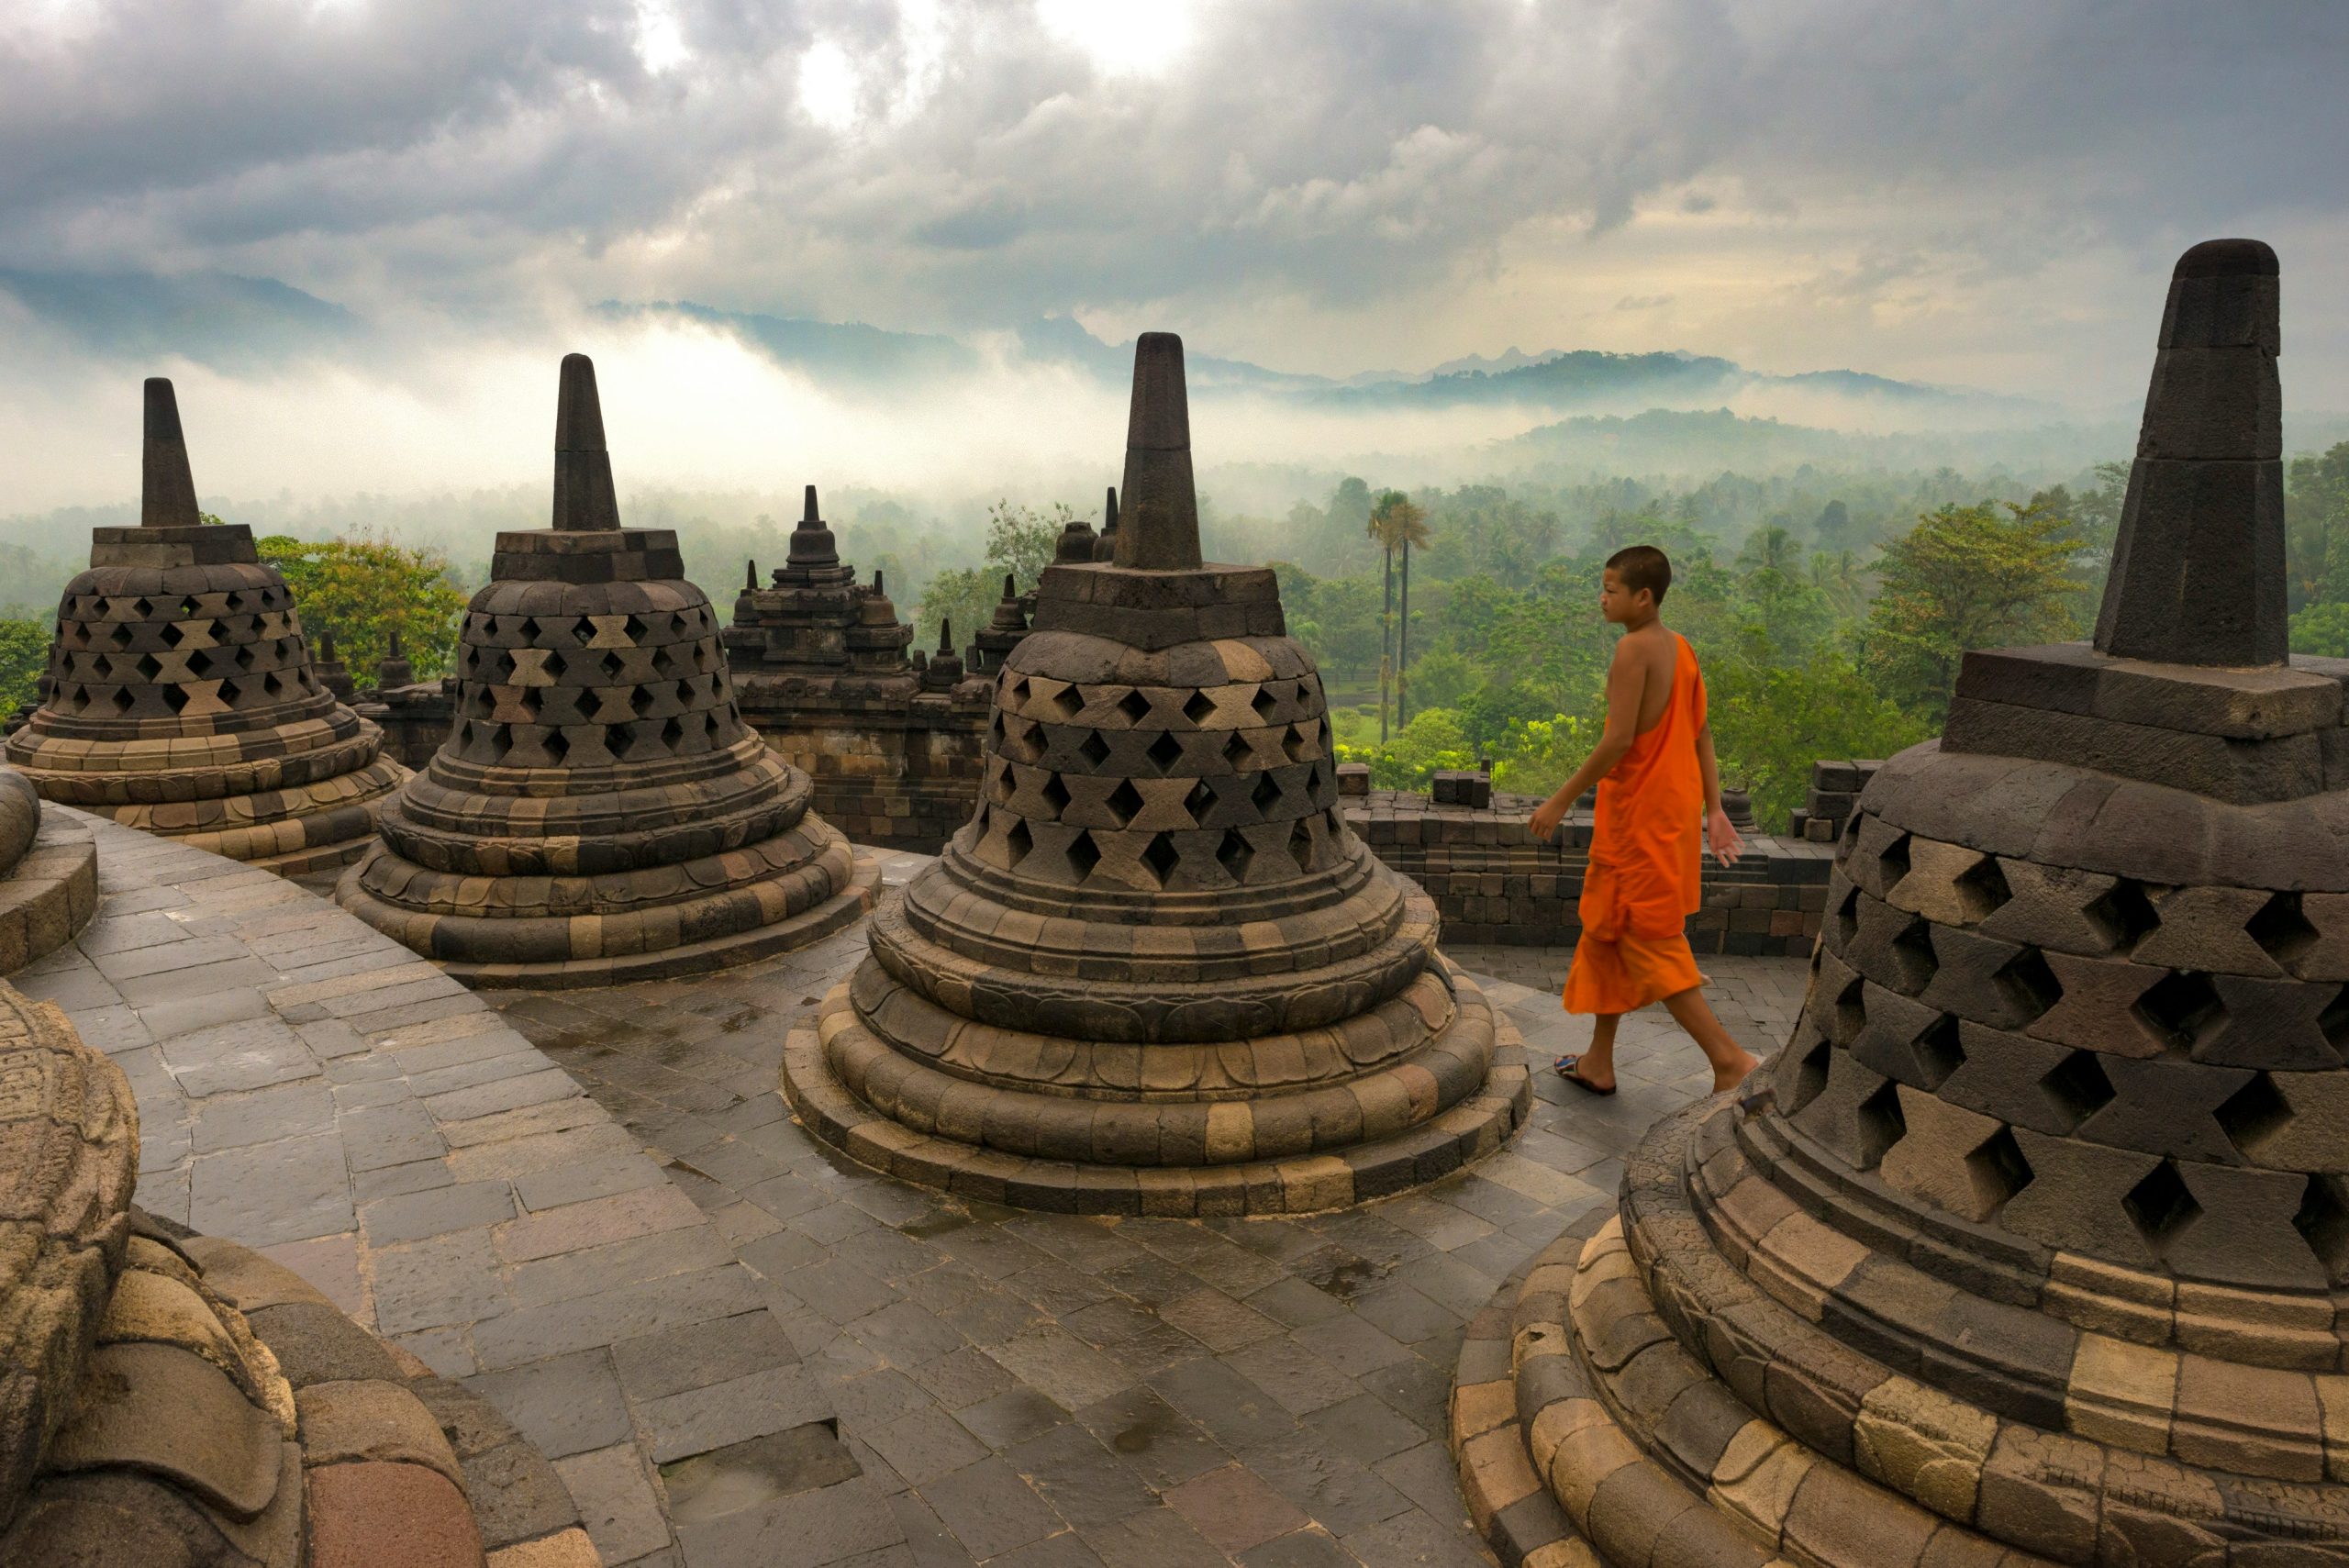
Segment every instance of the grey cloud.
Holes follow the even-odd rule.
[[[1659,194],[1694,218],[1735,200],[1798,232],[1809,211],[1864,202],[1885,230],[1862,257],[1821,265],[1817,295],[1833,303],[1911,285],[1922,253],[1959,276],[2025,275],[2061,255],[2105,243],[2154,253],[2213,229],[2344,208],[2349,117],[2334,79],[2349,51],[2349,9],[2321,0],[2215,7],[2200,0],[1950,0],[1904,5],[1825,0],[1228,0],[1202,7],[1193,43],[1164,73],[1111,76],[1003,0],[941,0],[927,39],[886,0],[675,0],[687,63],[664,74],[637,58],[634,0],[441,0],[397,5],[99,0],[80,31],[0,44],[0,266],[106,272],[201,268],[275,275],[333,298],[380,292],[482,307],[553,289],[944,328],[992,325],[1058,311],[1288,298],[1335,310],[1402,301],[1490,269],[1530,219],[1620,239]],[[861,69],[860,125],[840,136],[810,124],[795,102],[799,58],[819,39],[841,47]]]

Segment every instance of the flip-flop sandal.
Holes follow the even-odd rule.
[[[1617,1093],[1616,1085],[1600,1086],[1582,1076],[1578,1072],[1579,1056],[1566,1055],[1555,1059],[1554,1069],[1560,1076],[1589,1094],[1599,1096],[1611,1096]]]

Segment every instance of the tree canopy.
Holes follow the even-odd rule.
[[[314,642],[322,628],[333,630],[338,653],[362,684],[371,678],[374,664],[387,653],[391,631],[397,629],[404,652],[419,678],[430,679],[447,671],[453,657],[467,595],[451,578],[447,559],[437,550],[402,546],[367,538],[310,541],[275,534],[255,541],[261,561],[279,571],[293,590],[303,625]]]

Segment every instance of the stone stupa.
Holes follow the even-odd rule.
[[[356,860],[373,839],[377,806],[407,773],[382,751],[381,730],[338,698],[318,677],[290,588],[275,569],[260,563],[249,526],[201,522],[172,383],[158,377],[146,381],[141,523],[94,529],[90,568],[68,583],[60,604],[44,701],[6,742],[6,760],[30,778],[43,797],[290,876],[333,868]]]
[[[786,1044],[783,1088],[806,1127],[856,1158],[903,1178],[1033,1209],[1176,1215],[1300,1212],[1339,1207],[1438,1178],[1507,1140],[1531,1102],[1521,1050],[1475,985],[1437,951],[1438,914],[1423,892],[1379,862],[1341,823],[1321,684],[1309,656],[1286,635],[1272,571],[1201,562],[1179,339],[1153,332],[1139,341],[1116,562],[1046,567],[1032,627],[998,674],[980,807],[938,861],[874,914],[867,959]]]
[[[2240,239],[2196,245],[2176,265],[2095,641],[1966,654],[1944,734],[1890,761],[1865,790],[1842,845],[1808,1000],[1788,1046],[1742,1094],[1706,1100],[1658,1124],[1628,1161],[1619,1215],[1539,1258],[1513,1303],[1472,1325],[1454,1395],[1454,1437],[1472,1509],[1505,1561],[1894,1568],[2063,1562],[2179,1568],[2349,1562],[2349,752],[2343,662],[2288,658],[2279,451],[2277,263],[2267,246]]]
[[[454,726],[431,762],[382,811],[383,845],[343,876],[336,895],[345,908],[474,985],[575,986],[693,973],[801,947],[856,919],[869,906],[878,870],[809,807],[810,780],[769,750],[739,715],[712,606],[685,578],[674,531],[621,528],[591,362],[574,353],[562,366],[551,528],[499,533],[489,584],[470,602],[461,636]]]

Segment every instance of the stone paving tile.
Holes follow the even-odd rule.
[[[875,1175],[811,1140],[789,1118],[774,1091],[774,1050],[784,1031],[863,955],[861,930],[728,973],[597,992],[494,995],[493,1005],[611,1112],[762,1280],[761,1299],[828,1395],[849,1452],[885,1493],[904,1545],[880,1561],[923,1565],[1311,1568],[1490,1562],[1467,1525],[1443,1441],[1446,1396],[1464,1323],[1564,1226],[1613,1198],[1623,1154],[1653,1121],[1708,1086],[1702,1058],[1657,1008],[1625,1020],[1620,1035],[1621,1093],[1598,1101],[1542,1073],[1532,1123],[1508,1153],[1430,1188],[1347,1214],[1247,1220],[1118,1219],[1034,1215],[963,1201]],[[1541,1052],[1569,1052],[1589,1033],[1557,1004],[1571,949],[1453,949]],[[1793,960],[1712,960],[1713,1005],[1756,1051],[1776,1049],[1798,1009],[1805,969]],[[680,1523],[689,1563],[719,1542]],[[884,877],[900,883],[924,861],[889,855]],[[725,1542],[774,1539],[746,1523]]]
[[[881,1476],[865,1474],[832,1426],[833,1405],[779,1314],[802,1310],[736,1256],[736,1234],[711,1221],[688,1193],[717,1184],[659,1157],[472,992],[314,895],[271,874],[97,821],[101,909],[77,941],[12,977],[26,994],[66,1007],[87,1041],[122,1063],[141,1113],[140,1203],[166,1217],[258,1248],[312,1280],[341,1308],[450,1376],[465,1378],[554,1459],[594,1542],[607,1562],[704,1568],[769,1562],[881,1562],[906,1550]],[[758,1051],[723,1064],[695,1062],[651,1085],[701,1115],[743,1104],[750,1078],[773,1079]],[[730,1173],[786,1169],[768,1155],[757,1168],[732,1151],[730,1126],[713,1162]],[[722,1039],[739,1008],[700,1019]]]
[[[1338,1568],[1490,1561],[1464,1521],[1442,1431],[1462,1324],[1564,1226],[1611,1199],[1624,1153],[1655,1118],[1704,1090],[1702,1060],[1657,1011],[1624,1022],[1620,1095],[1600,1102],[1542,1073],[1533,1121],[1508,1152],[1433,1187],[1346,1214],[1189,1222],[1041,1216],[965,1203],[875,1176],[807,1139],[774,1091],[783,1034],[863,954],[861,931],[732,973],[598,992],[470,995],[402,951],[262,873],[102,826],[102,911],[83,941],[18,976],[28,992],[60,1001],[132,1077],[143,1117],[141,1200],[220,1233],[265,1244],[362,1319],[494,1401],[552,1457],[606,1562],[656,1568],[792,1562],[1021,1568]],[[1572,950],[1452,949],[1540,1052],[1572,1051],[1588,1034],[1555,1000]],[[1734,1033],[1766,1051],[1790,1029],[1805,974],[1792,961],[1714,960],[1712,998]],[[885,875],[902,882],[922,859],[885,856]]]

